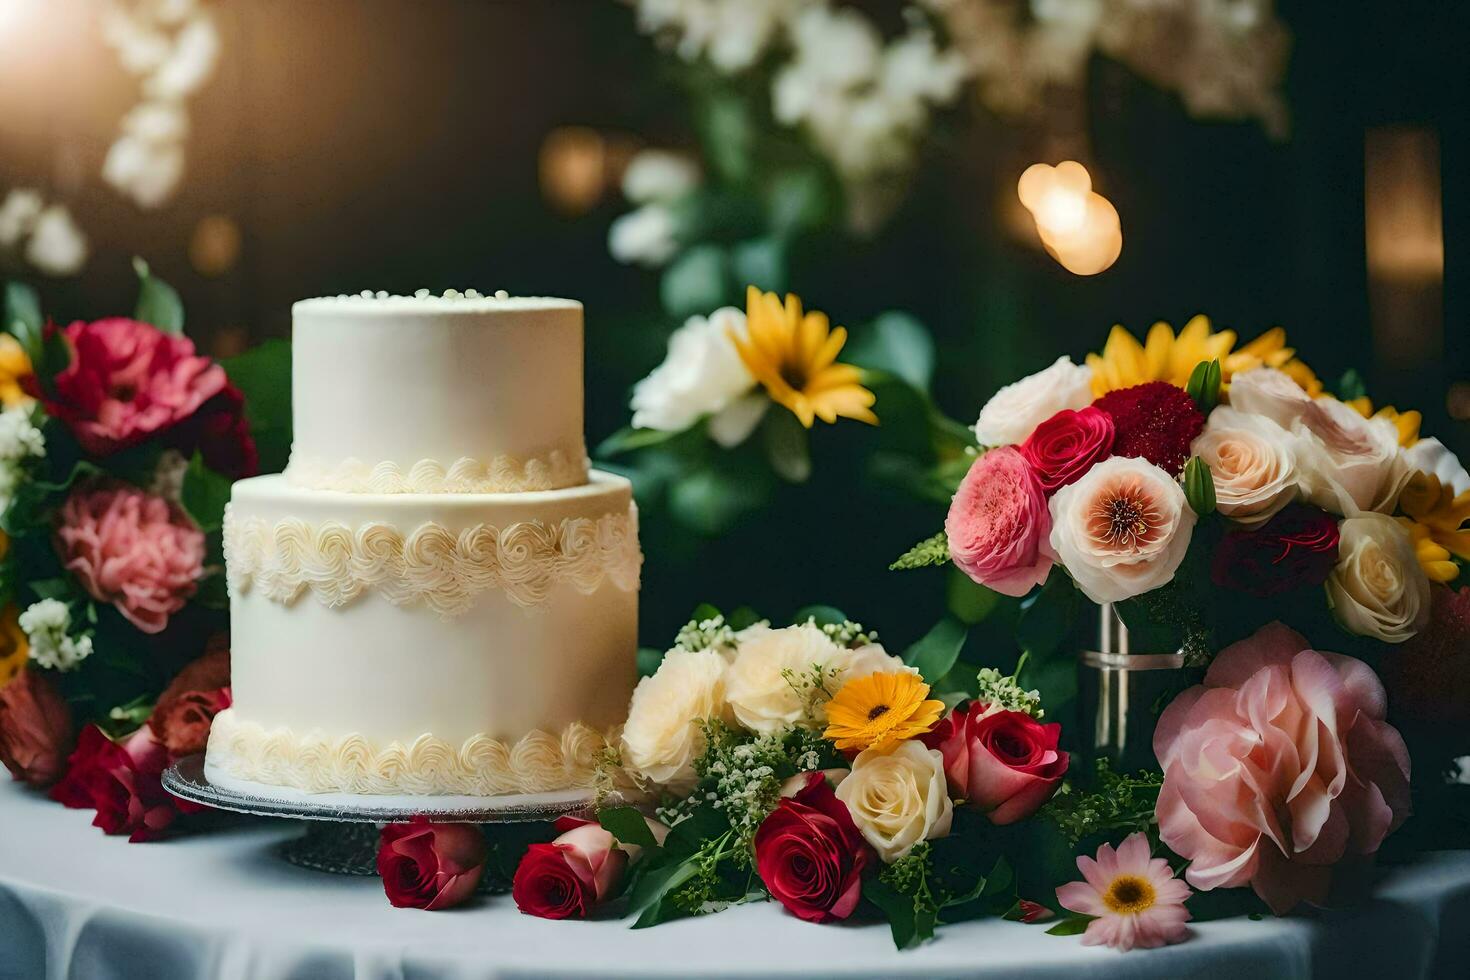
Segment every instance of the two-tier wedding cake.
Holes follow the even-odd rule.
[[[498,796],[548,793],[590,787],[606,731],[620,720],[633,685],[640,564],[636,512],[628,480],[588,469],[583,438],[582,307],[573,300],[422,293],[411,298],[367,295],[306,300],[294,306],[293,389],[294,441],[286,473],[235,483],[223,530],[231,606],[233,706],[213,720],[205,771],[216,784],[244,781],[313,792]]]

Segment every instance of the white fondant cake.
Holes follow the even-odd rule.
[[[605,733],[620,720],[634,682],[639,568],[636,510],[625,478],[587,470],[582,440],[581,305],[557,299],[362,296],[296,303],[293,360],[295,440],[287,473],[238,482],[227,510],[224,541],[231,605],[233,706],[214,719],[205,768],[212,781],[261,783],[323,793],[514,795],[590,787]]]

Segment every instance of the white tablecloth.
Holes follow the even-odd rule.
[[[8,783],[0,789],[0,978],[147,978],[153,980],[196,977],[325,980],[340,978],[683,977],[982,977],[1216,977],[1242,980],[1313,977],[1470,978],[1470,852],[1444,852],[1386,873],[1371,905],[1323,920],[1221,921],[1199,924],[1191,941],[1167,949],[1121,954],[1011,922],[989,921],[951,926],[921,949],[898,954],[883,926],[818,926],[799,922],[769,902],[635,932],[623,921],[551,922],[518,914],[508,896],[487,897],[458,909],[434,913],[390,908],[376,878],[337,877],[284,864],[273,848],[297,826],[273,820],[152,844],[130,844],[89,827],[90,813],[68,810]]]

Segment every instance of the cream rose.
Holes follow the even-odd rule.
[[[836,788],[836,795],[846,806],[858,829],[887,864],[906,856],[919,841],[947,836],[950,830],[953,812],[941,753],[915,741],[906,741],[890,753],[861,752],[854,761],[850,773]]]
[[[1236,521],[1250,525],[1263,523],[1293,499],[1297,491],[1297,476],[1292,435],[1263,415],[1249,414],[1227,406],[1219,406],[1211,412],[1205,429],[1192,445],[1192,452],[1204,461],[1213,476],[1218,511]]]
[[[1397,428],[1385,418],[1365,419],[1350,407],[1330,397],[1315,399],[1292,425],[1302,493],[1314,504],[1333,513],[1354,516],[1363,511],[1391,512],[1411,471],[1399,447]]]
[[[1416,558],[1415,549],[1407,533],[1393,518],[1372,513],[1346,519],[1340,525],[1339,561],[1325,584],[1335,618],[1348,631],[1394,644],[1410,639],[1423,627],[1430,611],[1430,585]]]
[[[815,625],[805,624],[777,629],[763,629],[744,638],[730,666],[726,686],[726,694],[736,720],[747,729],[760,734],[770,734],[792,725],[816,726],[822,721],[815,712],[817,671],[825,684],[845,652]]]
[[[1311,396],[1287,374],[1275,368],[1259,367],[1233,374],[1228,391],[1229,404],[1238,411],[1264,416],[1288,431],[1293,424],[1312,403]]]
[[[1077,482],[1059,489],[1049,502],[1053,521],[1050,543],[1076,584],[1093,602],[1116,602],[1147,592],[1171,581],[1188,548],[1196,519],[1179,484],[1159,467],[1140,458],[1112,457],[1099,463]]]
[[[916,669],[905,665],[901,658],[887,653],[882,644],[873,643],[853,649],[839,648],[837,655],[831,662],[833,675],[827,689],[833,693],[846,683],[875,673],[903,671],[917,673]]]
[[[1091,404],[1093,397],[1091,389],[1092,371],[1090,367],[1076,365],[1064,356],[1045,369],[1002,388],[983,407],[974,428],[979,443],[985,447],[1018,444],[1024,441],[1039,424],[1064,409],[1080,409]]]
[[[694,783],[693,761],[703,749],[702,721],[729,718],[726,697],[727,662],[721,655],[711,650],[693,651],[669,650],[655,674],[640,681],[634,692],[622,736],[623,763],[641,775],[676,792],[687,791]]]

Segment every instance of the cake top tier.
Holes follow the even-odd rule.
[[[293,306],[293,404],[295,439],[286,478],[298,486],[351,492],[481,493],[547,490],[586,483],[586,462],[582,431],[582,306],[573,300],[517,297],[450,291],[442,295],[391,296],[376,292],[301,301]]]

